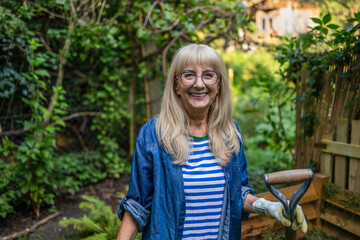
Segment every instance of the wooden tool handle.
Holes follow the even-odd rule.
[[[312,172],[308,169],[300,169],[298,170],[291,170],[283,171],[267,174],[267,180],[269,185],[277,184],[292,183],[311,179],[312,178],[311,174]]]

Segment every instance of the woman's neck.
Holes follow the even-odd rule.
[[[189,133],[194,136],[198,137],[202,137],[206,135],[207,133],[207,119],[206,117],[204,118],[199,118],[195,119],[191,118],[189,124]]]

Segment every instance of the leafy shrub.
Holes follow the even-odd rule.
[[[108,206],[100,200],[94,197],[86,195],[81,196],[85,201],[81,202],[79,206],[81,209],[89,212],[87,216],[86,214],[81,218],[77,219],[77,218],[64,219],[59,222],[59,225],[66,228],[71,227],[79,232],[69,239],[76,240],[80,239],[93,240],[110,240],[116,239],[119,229],[121,225],[121,222],[118,218],[117,214],[112,211],[110,206]],[[141,239],[141,234],[137,235],[136,239]]]
[[[104,162],[101,153],[97,151],[90,151],[82,153],[72,153],[60,155],[56,160],[58,181],[60,187],[61,187],[73,194],[81,187],[85,185],[90,184],[96,183],[108,176],[106,172],[106,162]]]
[[[2,175],[0,179],[0,217],[5,218],[8,214],[13,212],[14,210],[12,205],[11,202],[16,199],[17,195],[17,191],[11,186],[9,186],[12,180],[13,176],[14,168],[11,163],[7,162],[4,162],[0,157],[0,171]],[[15,146],[6,136],[3,140],[2,144],[0,144],[0,151],[3,155],[4,158],[9,157],[10,157]]]

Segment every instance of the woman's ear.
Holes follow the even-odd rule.
[[[178,95],[179,97],[180,94],[178,86],[178,82],[176,78],[174,78],[174,88],[176,95]]]

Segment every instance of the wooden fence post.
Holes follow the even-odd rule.
[[[331,154],[323,152],[322,151],[321,158],[321,173],[328,175],[330,177],[330,181],[332,178],[332,171],[333,167],[332,158]],[[331,133],[326,133],[328,134],[324,134],[323,139],[329,140],[333,140],[332,135]]]
[[[349,190],[352,191],[360,193],[360,159],[352,158],[350,158],[349,169]],[[352,123],[351,140],[351,144],[360,145],[360,120],[353,120]]]
[[[336,156],[335,159],[334,183],[338,186],[345,189],[346,187],[346,180],[347,172],[346,165],[347,167],[346,161],[346,157],[342,156]],[[339,119],[337,123],[336,134],[336,141],[339,142],[347,143],[348,135],[348,119]]]
[[[327,175],[317,173],[314,175],[313,182],[318,198],[316,202],[315,203],[316,217],[315,224],[314,224],[316,229],[321,229],[321,217],[320,219],[322,202],[323,195],[323,191],[324,187],[328,184],[330,177]]]

